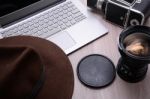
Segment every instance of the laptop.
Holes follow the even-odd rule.
[[[8,7],[6,8],[1,8],[0,6],[0,34],[0,38],[11,37],[9,36],[27,35],[31,36],[40,37],[48,40],[53,42],[61,48],[62,48],[65,53],[69,54],[83,46],[89,43],[107,33],[108,31],[101,23],[100,21],[96,19],[92,12],[88,11],[86,7],[78,0],[32,0],[28,1],[24,0],[15,0],[18,2],[13,1],[12,0],[11,3],[3,7]]]

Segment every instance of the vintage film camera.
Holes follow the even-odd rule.
[[[104,13],[106,20],[107,20],[118,25],[122,27],[126,27],[136,25],[143,25],[143,24],[149,16],[150,14],[150,0],[87,0],[87,5],[91,8],[95,8],[99,10],[102,10],[103,14]]]

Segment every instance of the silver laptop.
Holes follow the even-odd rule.
[[[63,49],[66,54],[68,54],[87,44],[103,35],[107,33],[108,31],[95,17],[91,12],[89,12],[85,6],[81,4],[82,3],[78,0],[30,0],[34,2],[28,2],[28,4],[24,5],[23,1],[27,2],[25,1],[27,0],[21,0],[23,4],[20,6],[15,8],[15,7],[10,10],[10,8],[7,12],[0,16],[0,23],[1,27],[0,32],[0,37],[3,38],[13,36],[22,35],[26,35],[39,37],[44,38],[53,42]]]

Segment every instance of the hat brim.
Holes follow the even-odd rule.
[[[35,37],[27,36],[17,36],[15,37],[11,37],[5,38],[0,40],[0,46],[28,46],[32,48],[38,52],[41,58],[41,60],[43,64],[45,67],[45,80],[44,84],[36,97],[36,99],[71,99],[72,97],[74,86],[74,77],[72,68],[71,63],[70,63],[68,58],[62,50],[57,46],[53,43],[44,39],[39,38]]]

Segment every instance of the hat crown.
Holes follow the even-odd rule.
[[[27,47],[10,47],[6,46],[8,47],[0,47],[0,99],[26,99],[32,97],[33,97],[33,92],[37,84],[41,78],[42,73],[43,69],[42,68],[42,64],[40,58],[36,52],[31,48]],[[37,87],[36,89],[38,90]],[[37,91],[36,92],[37,94]]]

